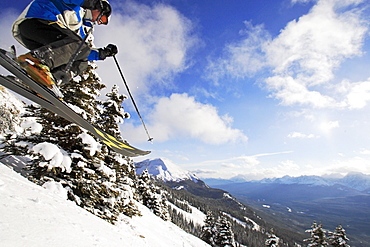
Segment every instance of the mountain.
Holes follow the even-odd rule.
[[[169,181],[176,181],[178,182],[184,180],[191,180],[196,182],[201,180],[194,174],[181,168],[173,163],[169,159],[163,158],[158,158],[156,159],[147,159],[143,161],[135,163],[136,170],[137,174],[141,174],[144,170],[148,170],[149,174],[150,174],[156,178],[162,180],[166,182]]]
[[[370,246],[370,211],[369,176],[359,173],[351,173],[344,177],[340,178],[312,176],[306,176],[294,177],[286,176],[281,178],[265,179],[258,181],[254,181],[238,183],[231,181],[223,181],[218,185],[212,183],[212,187],[225,190],[232,194],[239,201],[250,206],[259,213],[263,212],[275,218],[281,225],[290,226],[290,228],[300,232],[309,228],[313,221],[322,222],[325,229],[333,231],[337,225],[342,224],[351,240],[350,246]],[[210,182],[214,183],[218,181],[211,180]]]
[[[230,221],[235,236],[235,240],[240,244],[252,247],[257,247],[264,246],[266,238],[265,231],[273,228],[276,234],[292,247],[296,243],[302,244],[302,240],[305,238],[303,230],[301,233],[291,231],[288,227],[282,227],[279,222],[263,212],[258,213],[247,204],[241,202],[226,190],[214,188],[212,188],[193,174],[187,171],[182,169],[167,159],[158,159],[146,160],[135,164],[137,170],[137,174],[141,174],[146,168],[151,176],[165,193],[170,204],[172,221],[187,231],[198,236],[201,225],[195,224],[191,229],[187,228],[194,221],[188,216],[188,212],[206,215],[209,211],[217,217],[222,215],[227,216]]]
[[[336,183],[361,191],[365,192],[370,194],[370,175],[366,175],[361,173],[350,173],[344,177],[343,178],[336,181]]]
[[[1,246],[5,247],[16,246],[51,246],[55,247],[62,246],[122,246],[163,247],[182,246],[195,247],[208,245],[194,236],[185,232],[175,225],[156,216],[149,209],[138,203],[142,216],[128,217],[124,215],[118,224],[113,225],[78,206],[74,203],[66,199],[66,192],[59,182],[50,182],[41,187],[31,182],[0,162],[0,200],[1,230],[0,234]]]
[[[361,173],[356,173],[348,173],[345,177],[341,178],[332,178],[328,177],[328,178],[317,176],[303,176],[295,177],[285,176],[281,178],[265,179],[258,181],[254,181],[257,182],[263,183],[284,184],[300,184],[316,186],[328,186],[341,185],[355,190],[362,191],[370,191],[370,175],[366,175]]]
[[[343,176],[312,176],[302,176],[296,177],[286,176],[279,178],[267,178],[260,180],[251,181],[247,181],[239,177],[235,177],[230,179],[217,179],[213,178],[205,179],[204,180],[208,185],[213,186],[218,186],[230,184],[242,183],[247,182],[265,184],[284,184],[288,185],[291,184],[295,184],[317,186],[331,186],[340,185],[346,187],[350,189],[356,190],[361,192],[370,193],[370,175],[368,175],[361,173],[352,172],[343,177]]]
[[[148,172],[152,177],[158,181],[161,181],[171,188],[175,190],[185,190],[193,194],[198,196],[202,196],[212,198],[222,198],[225,192],[221,190],[211,188],[194,174],[181,168],[168,159],[164,158],[159,158],[155,159],[149,159],[139,162],[135,163],[136,172],[139,176],[144,170],[148,170]]]

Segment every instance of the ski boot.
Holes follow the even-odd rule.
[[[38,83],[50,89],[58,98],[62,99],[63,95],[55,83],[54,80],[53,76],[50,71],[49,67],[43,64],[35,57],[30,52],[20,56],[16,59],[22,68],[26,70],[27,74],[34,80]]]

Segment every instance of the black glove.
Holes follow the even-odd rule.
[[[118,53],[118,49],[116,45],[112,44],[107,45],[105,48],[102,48],[98,49],[99,53],[99,58],[100,60],[104,60],[106,57],[110,57],[116,55]]]

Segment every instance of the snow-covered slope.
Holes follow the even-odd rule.
[[[66,194],[58,183],[50,183],[44,188],[32,183],[11,169],[0,163],[0,245],[4,247],[25,246],[36,246],[40,247],[47,246],[77,246],[81,247],[100,246],[135,246],[142,247],[146,246],[155,247],[192,246],[196,247],[208,245],[199,239],[185,232],[170,222],[164,221],[150,212],[146,207],[139,205],[143,217],[124,217],[116,225],[112,225],[79,207],[72,202],[65,199]]]
[[[165,181],[175,181],[188,180],[186,179],[192,180],[195,182],[199,181],[199,178],[196,177],[196,175],[179,167],[169,160],[165,158],[160,158],[156,159],[149,159],[136,163],[135,162],[136,170],[137,174],[141,174],[146,168],[149,173],[156,178]]]

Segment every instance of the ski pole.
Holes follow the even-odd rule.
[[[153,138],[151,137],[150,136],[146,126],[136,104],[132,95],[129,88],[122,71],[115,55],[113,55],[114,60],[116,64],[118,70],[120,74],[125,86],[130,97],[138,115],[140,119],[148,137],[148,141],[151,142],[152,142]]]

